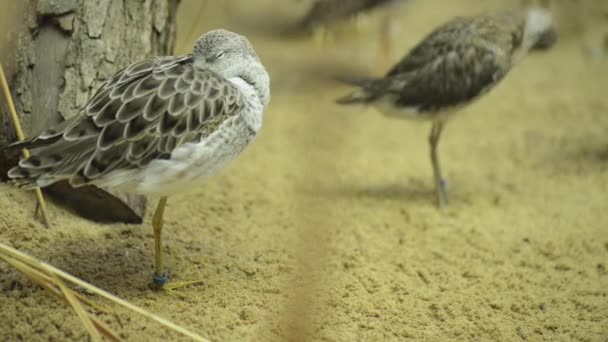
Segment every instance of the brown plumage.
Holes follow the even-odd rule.
[[[383,13],[380,24],[379,39],[380,57],[377,62],[380,67],[384,68],[391,59],[393,42],[394,38],[392,33],[398,24],[396,19],[397,5],[406,1],[404,0],[315,0],[312,6],[303,18],[298,24],[300,29],[311,30],[317,38],[321,38],[321,41],[326,41],[329,32],[328,28],[335,22],[351,18],[356,18],[360,15],[373,12],[374,10],[383,9]]]
[[[531,8],[525,11],[513,11],[487,14],[468,18],[456,18],[437,28],[418,44],[382,78],[373,78],[354,80],[348,82],[358,87],[356,91],[336,101],[340,104],[370,104],[389,116],[433,121],[430,139],[432,160],[439,205],[443,207],[447,202],[445,183],[441,175],[436,148],[445,120],[457,109],[469,103],[494,87],[528,51],[538,44],[548,34],[553,33],[551,16],[542,8]]]
[[[28,140],[14,144],[10,148],[19,149],[25,148],[32,149],[32,157],[20,161],[19,165],[9,170],[9,176],[19,185],[26,188],[45,185],[61,179],[69,179],[71,186],[79,186],[91,183],[104,185],[103,177],[113,171],[143,168],[154,159],[167,159],[175,148],[185,143],[199,141],[213,131],[224,120],[239,111],[243,105],[242,96],[232,83],[209,70],[196,67],[192,63],[192,56],[158,57],[137,62],[118,72],[100,87],[84,108],[80,114]]]
[[[7,173],[15,183],[24,187],[45,186],[66,178],[74,186],[90,184],[145,194],[155,194],[161,197],[152,221],[154,231],[156,260],[153,281],[158,286],[164,286],[168,278],[163,266],[161,235],[167,196],[186,191],[197,186],[199,182],[219,172],[243,151],[253,140],[261,128],[264,110],[270,99],[270,80],[268,74],[247,38],[232,32],[220,29],[208,32],[197,39],[193,47],[192,55],[150,58],[135,63],[119,71],[99,88],[78,115],[26,141],[13,144],[8,149],[19,150],[25,148],[31,149],[32,156],[22,160]]]

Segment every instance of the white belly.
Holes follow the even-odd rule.
[[[429,120],[430,118],[428,114],[422,113],[419,111],[417,107],[397,107],[394,102],[396,100],[391,97],[384,96],[379,99],[373,103],[373,107],[383,114],[388,117],[399,118],[411,120],[422,121]]]
[[[382,98],[372,104],[376,109],[387,117],[404,119],[416,121],[445,120],[452,116],[453,113],[459,110],[463,106],[455,106],[450,108],[446,108],[440,111],[428,112],[422,112],[416,107],[396,107],[393,99],[386,97],[382,97]]]
[[[223,169],[242,152],[245,147],[255,138],[256,132],[238,115],[227,120],[212,134],[198,143],[187,143],[175,149],[169,160],[153,160],[143,172],[140,183],[135,187],[134,192],[148,194],[168,195],[176,193],[182,193],[194,188],[207,178],[217,173]]]

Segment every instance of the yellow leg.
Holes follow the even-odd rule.
[[[440,121],[435,121],[433,123],[429,139],[431,150],[431,159],[433,167],[435,185],[436,189],[437,197],[437,203],[439,208],[442,209],[447,206],[447,192],[446,185],[445,181],[442,176],[439,160],[437,152],[437,148],[439,140],[443,127],[443,123]]]
[[[191,285],[199,284],[203,282],[202,280],[179,282],[167,284],[168,278],[168,274],[164,270],[162,247],[162,230],[164,222],[164,212],[168,198],[165,196],[160,199],[153,216],[152,223],[154,233],[155,247],[155,271],[153,275],[153,287],[164,290],[170,293],[181,295],[173,290]]]
[[[153,276],[153,280],[154,284],[160,287],[164,286],[166,284],[168,277],[164,271],[162,253],[162,230],[164,222],[164,212],[166,205],[167,201],[167,197],[165,196],[160,199],[153,216],[152,223],[154,234],[155,250],[155,271]]]

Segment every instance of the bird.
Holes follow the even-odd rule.
[[[390,9],[390,6],[394,6],[405,1],[403,0],[315,0],[307,13],[300,21],[299,26],[304,29],[316,32],[324,38],[327,32],[324,28],[331,23],[348,18],[356,17],[364,13],[367,13],[381,8]],[[382,19],[380,36],[382,64],[390,58],[391,50],[391,37],[392,27],[396,24],[393,16],[395,11],[388,10],[385,14]]]
[[[8,145],[12,149],[30,149],[31,156],[22,160],[7,172],[14,185],[27,189],[47,186],[61,180],[68,180],[71,186],[95,185],[133,193],[160,197],[152,219],[155,245],[155,269],[152,282],[155,287],[168,289],[168,273],[164,270],[161,238],[166,204],[169,196],[183,193],[222,170],[250,144],[261,129],[263,114],[270,100],[270,77],[247,37],[222,29],[206,32],[196,40],[191,54],[147,58],[129,65],[116,73],[101,85],[77,115],[26,140]]]
[[[390,4],[395,3],[400,0],[315,0],[310,9],[301,21],[301,26],[311,28],[319,25],[328,23],[334,20],[338,20],[354,16],[360,13],[376,9]]]
[[[370,105],[388,117],[433,122],[429,137],[431,159],[438,207],[445,208],[447,204],[447,188],[441,170],[437,149],[440,136],[448,120],[461,109],[494,88],[523,57],[532,49],[540,49],[539,42],[546,44],[547,36],[555,34],[552,16],[544,7],[532,6],[521,9],[485,13],[467,17],[457,17],[439,26],[417,44],[382,77],[344,78],[340,80],[356,87],[353,92],[336,100],[339,105]]]

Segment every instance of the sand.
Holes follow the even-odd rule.
[[[335,70],[377,74],[377,36],[373,17],[358,34],[341,31],[334,43],[319,48],[306,38],[286,39],[270,34],[275,24],[292,20],[286,8],[264,4],[250,8],[213,4],[201,16],[192,0],[183,2],[178,52],[187,52],[189,43],[201,32],[220,26],[248,33],[272,76],[273,96],[259,139],[227,170],[193,193],[170,198],[166,213],[165,260],[174,281],[203,279],[205,283],[180,290],[182,297],[148,289],[153,268],[151,207],[144,225],[102,225],[87,221],[52,203],[49,209],[54,226],[49,231],[33,218],[34,195],[0,184],[0,240],[216,341],[319,340],[323,341],[384,340],[491,340],[606,341],[608,335],[608,59],[587,53],[588,45],[605,26],[592,26],[587,32],[572,24],[552,51],[531,55],[494,90],[448,124],[439,146],[451,202],[445,213],[435,209],[427,141],[429,124],[390,120],[370,109],[337,107],[331,101],[348,89],[327,80]],[[0,340],[82,340],[87,335],[73,312],[9,266],[0,263]],[[462,0],[447,6],[445,1],[417,1],[402,9],[394,60],[436,24],[452,16],[497,7],[500,1]],[[100,315],[128,340],[178,340],[182,337],[119,310],[120,323],[111,315]],[[272,7],[272,14],[260,14]]]

